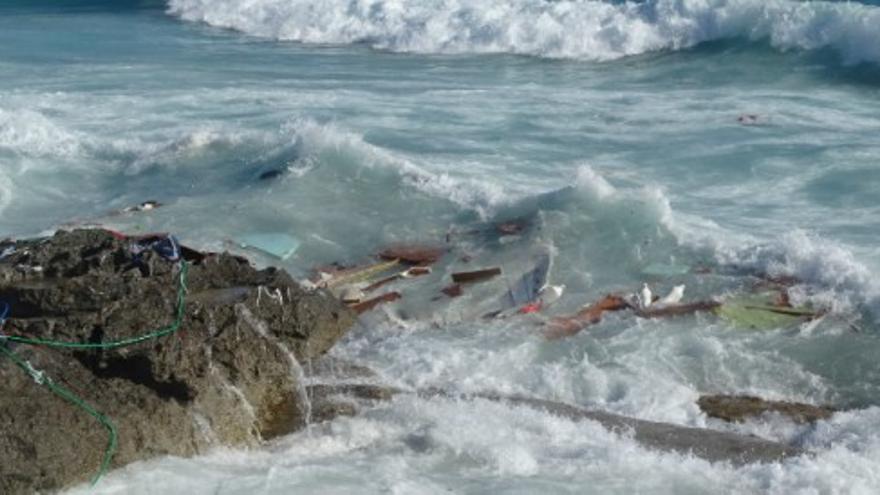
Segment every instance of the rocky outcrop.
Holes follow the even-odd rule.
[[[730,422],[742,422],[751,417],[757,417],[767,413],[776,413],[789,418],[793,421],[799,423],[809,423],[830,418],[835,410],[829,407],[783,401],[770,401],[750,396],[712,395],[699,397],[698,405],[708,416]]]
[[[177,318],[179,291],[185,283],[185,301],[178,332],[115,348],[60,348],[6,341],[0,343],[17,355],[31,372],[15,364],[6,354],[0,356],[0,493],[8,494],[50,491],[90,479],[101,464],[109,434],[95,418],[43,385],[48,382],[64,387],[110,419],[118,430],[118,443],[111,468],[159,455],[193,456],[215,445],[250,446],[303,427],[309,413],[301,364],[324,353],[346,332],[356,318],[350,310],[323,291],[306,292],[284,271],[274,269],[256,270],[244,259],[226,254],[204,256],[184,250],[190,260],[183,275],[180,263],[169,262],[152,249],[132,250],[134,240],[98,230],[59,232],[52,238],[0,246],[0,302],[9,303],[10,314],[1,331],[5,336],[99,345],[132,338],[169,327]]]

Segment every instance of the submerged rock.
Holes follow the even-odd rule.
[[[746,396],[711,395],[700,397],[698,401],[699,406],[708,416],[730,422],[741,422],[750,417],[755,417],[768,413],[777,413],[787,417],[798,423],[807,423],[830,418],[834,412],[832,408],[807,404],[782,401],[769,401],[756,397]]]
[[[110,467],[161,455],[193,456],[217,445],[250,446],[304,427],[307,404],[301,364],[326,352],[355,323],[354,313],[324,291],[306,292],[284,271],[274,269],[256,270],[245,259],[225,254],[206,256],[189,265],[183,281],[180,267],[150,250],[134,257],[130,241],[100,230],[60,232],[50,239],[18,242],[0,262],[0,300],[9,304],[10,312],[1,332],[5,335],[77,343],[105,343],[134,338],[169,326],[176,320],[180,283],[185,283],[185,303],[179,332],[116,348],[72,349],[12,342],[2,343],[42,376],[26,372],[5,355],[0,355],[0,450],[0,493],[9,494],[54,490],[88,480],[99,470],[109,435],[95,417],[52,392],[44,383],[61,385],[108,418],[118,430],[118,445]]]
[[[338,383],[331,385],[316,385],[309,388],[321,418],[331,419],[340,415],[353,415],[362,407],[376,401],[390,400],[396,395],[414,393],[425,399],[482,400],[505,403],[513,407],[527,407],[544,411],[550,414],[574,421],[595,421],[612,432],[628,435],[646,448],[692,455],[713,462],[728,462],[734,465],[774,462],[805,453],[803,449],[754,436],[643,420],[601,411],[586,409],[559,402],[520,396],[514,396],[492,393],[462,394],[442,389],[433,388],[412,392],[381,385],[357,383]]]
[[[551,414],[577,421],[588,420],[597,422],[607,429],[622,434],[632,434],[633,439],[648,448],[693,455],[711,462],[728,462],[735,465],[774,462],[790,457],[803,454],[804,450],[777,442],[763,439],[759,437],[643,420],[600,411],[589,410],[559,402],[518,396],[507,396],[491,393],[467,395],[460,398],[483,399],[507,403],[516,406],[525,406],[546,411]],[[446,392],[434,390],[421,393],[428,396],[450,396]]]

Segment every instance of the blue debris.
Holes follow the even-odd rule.
[[[130,249],[135,258],[139,259],[144,252],[151,250],[155,252],[167,261],[174,262],[179,261],[181,257],[181,251],[179,243],[173,235],[157,235],[139,238],[133,242]]]
[[[4,301],[0,301],[0,317],[0,342],[4,341],[5,337],[6,336],[2,333],[2,329],[10,310],[10,305]]]
[[[537,301],[539,298],[540,290],[547,282],[548,273],[550,269],[551,259],[549,254],[544,254],[539,259],[534,268],[530,271],[524,274],[508,292],[504,297],[503,303],[506,308],[519,307]]]

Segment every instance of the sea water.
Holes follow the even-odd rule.
[[[880,7],[877,2],[762,0],[648,0],[640,2],[580,0],[123,0],[1,0],[0,5],[0,237],[42,235],[64,226],[101,225],[129,232],[172,231],[186,244],[209,250],[235,248],[238,234],[281,231],[300,239],[301,248],[281,265],[302,278],[318,263],[359,261],[389,242],[450,242],[455,254],[438,266],[433,278],[404,286],[405,300],[369,314],[330,354],[367,364],[395,387],[525,395],[657,421],[749,433],[806,447],[815,453],[779,463],[738,467],[644,448],[628,436],[534,410],[485,401],[401,396],[352,417],[317,425],[256,450],[218,450],[194,459],[161,458],[124,467],[102,480],[95,493],[876,493],[880,474],[880,339]],[[685,300],[726,297],[749,288],[757,274],[793,276],[795,300],[831,310],[818,323],[769,331],[744,331],[710,315],[649,321],[617,314],[571,338],[547,342],[536,327],[541,316],[485,321],[478,316],[543,253],[553,254],[550,282],[568,287],[550,314],[568,314],[612,291],[635,291],[646,281],[659,293],[685,282]],[[703,415],[694,402],[706,393],[750,394],[848,409],[811,427],[770,416],[731,427]],[[501,265],[505,275],[458,300],[431,301],[452,270]],[[533,226],[520,237],[501,243],[457,234],[511,218],[526,218]],[[708,272],[648,278],[643,269],[657,263]],[[148,213],[115,213],[148,199],[164,205]],[[259,180],[262,173],[283,171],[276,180]],[[280,263],[250,252],[262,265]]]

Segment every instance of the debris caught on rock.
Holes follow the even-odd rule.
[[[387,272],[393,269],[399,265],[399,260],[393,259],[394,260],[348,268],[342,267],[335,269],[331,267],[319,268],[318,275],[313,281],[318,285],[324,287],[331,288],[358,283],[368,282],[372,278]]]

